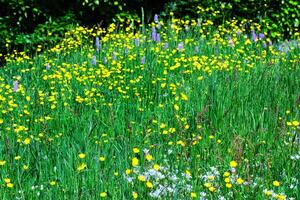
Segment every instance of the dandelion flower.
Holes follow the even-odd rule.
[[[276,187],[280,186],[280,182],[278,181],[273,181],[273,185]]]
[[[214,187],[209,187],[209,191],[214,192],[216,191],[216,188]]]
[[[9,188],[13,188],[14,185],[12,183],[8,183],[5,185]]]
[[[6,183],[10,183],[11,181],[11,179],[7,178],[5,178],[4,181]]]
[[[191,194],[191,198],[196,198],[197,196],[195,192],[192,192]]]
[[[133,158],[132,159],[132,166],[135,167],[139,165],[139,160],[135,157]]]
[[[133,148],[133,152],[135,153],[139,153],[140,151],[140,149],[138,148]]]
[[[81,153],[78,155],[80,159],[82,159],[86,157],[86,154],[82,153]]]
[[[244,180],[241,178],[239,178],[236,180],[239,185],[240,183],[240,185],[244,183]]]
[[[153,184],[149,181],[147,181],[146,184],[147,187],[151,189],[152,187],[153,189]]]
[[[153,169],[155,169],[157,172],[160,168],[160,166],[158,164],[154,164]]]
[[[26,145],[30,144],[30,138],[26,138],[24,141],[25,146]]]
[[[292,124],[294,126],[299,126],[299,122],[297,121],[293,121]]]
[[[236,168],[238,164],[237,163],[236,161],[231,161],[230,163],[230,167],[235,168]]]
[[[105,192],[101,192],[100,195],[100,197],[104,198],[107,197],[107,193]]]
[[[146,160],[149,161],[153,160],[153,159],[152,155],[148,154],[146,156]]]
[[[138,197],[138,193],[137,192],[133,192],[132,195],[134,199],[137,199]]]
[[[80,171],[81,171],[87,168],[87,165],[85,163],[81,163],[78,167],[77,170]]]
[[[143,182],[147,180],[146,179],[145,176],[141,175],[139,175],[138,178],[138,180]]]
[[[50,184],[52,186],[56,185],[56,181],[51,181]]]
[[[2,166],[6,164],[6,161],[2,160],[0,160],[0,166]]]
[[[28,165],[24,165],[23,167],[24,171],[27,171],[29,167]]]
[[[103,162],[103,160],[104,162],[106,158],[104,156],[100,156],[99,159],[99,161]]]

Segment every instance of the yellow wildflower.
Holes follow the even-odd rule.
[[[235,168],[236,168],[238,164],[237,163],[236,161],[231,161],[230,163],[230,167]]]
[[[278,181],[273,181],[273,185],[276,187],[280,186],[280,182]]]
[[[100,195],[100,197],[104,198],[107,197],[107,193],[105,192],[101,192]]]
[[[80,159],[82,159],[86,157],[86,154],[82,153],[81,153],[78,155]]]
[[[139,160],[135,157],[133,158],[132,159],[132,166],[135,167],[139,165]]]

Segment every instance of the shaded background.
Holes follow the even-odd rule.
[[[141,8],[144,8],[145,18],[145,22],[150,22],[156,13],[167,19],[170,12],[174,12],[176,17],[183,18],[202,18],[214,20],[215,24],[219,24],[234,17],[238,19],[247,18],[264,24],[273,39],[288,39],[292,37],[296,31],[298,33],[299,21],[300,4],[298,0],[283,1],[279,0],[201,0],[120,0],[113,1],[109,0],[4,0],[0,0],[0,51],[4,54],[10,52],[15,49],[21,51],[32,51],[38,47],[41,43],[45,47],[53,45],[61,39],[66,31],[77,25],[92,26],[101,25],[103,28],[112,22],[119,23],[121,18],[126,18],[138,20],[141,16]],[[220,15],[215,16],[211,15],[212,11],[220,10]],[[197,7],[200,6],[207,11],[199,13]]]

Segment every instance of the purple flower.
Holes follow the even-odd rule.
[[[100,50],[100,46],[99,37],[96,37],[95,40],[95,44],[97,52],[101,51]]]
[[[257,36],[254,30],[253,29],[251,33],[253,41],[256,42],[257,40]]]
[[[162,23],[158,22],[157,27],[159,29],[161,29],[161,24]]]
[[[46,66],[46,70],[49,70],[50,68],[50,66],[47,62]]]
[[[266,42],[264,42],[263,45],[264,48],[268,47],[267,46]]]
[[[259,33],[259,38],[260,40],[264,38],[264,34],[263,33]]]
[[[154,16],[154,21],[157,22],[158,22],[158,15],[156,13]]]
[[[103,59],[104,64],[107,64],[107,60],[105,56]]]
[[[156,32],[152,32],[152,36],[151,36],[153,41],[156,41]]]
[[[164,49],[167,49],[168,47],[168,43],[164,43]]]
[[[96,55],[92,56],[92,64],[95,65],[96,65],[97,61],[96,60],[96,56],[94,56]]]
[[[143,56],[141,60],[141,64],[144,65],[145,63],[145,56]]]
[[[17,91],[19,87],[18,81],[14,81],[13,84],[13,91],[16,92],[17,92]]]
[[[128,47],[126,47],[125,50],[125,54],[128,55]]]
[[[139,39],[137,38],[135,38],[134,41],[135,46],[139,46]]]
[[[269,46],[272,46],[272,41],[270,40],[269,42]]]
[[[237,35],[239,36],[241,34],[241,30],[239,29],[238,28]]]
[[[156,32],[156,29],[153,25],[152,30],[152,32]]]
[[[157,35],[155,27],[152,27],[152,32],[151,36],[153,41],[156,41],[156,33]]]
[[[178,45],[178,50],[181,51],[182,50],[184,45],[183,42],[180,42]]]
[[[161,42],[160,35],[158,32],[156,35],[156,40],[159,44]]]

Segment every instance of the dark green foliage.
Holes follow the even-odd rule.
[[[146,24],[152,20],[155,13],[161,13],[161,15],[167,17],[172,10],[178,18],[201,18],[202,20],[209,19],[213,20],[216,24],[220,24],[229,19],[235,17],[239,19],[245,18],[260,22],[264,26],[264,30],[269,32],[273,38],[290,38],[295,32],[299,32],[299,14],[300,6],[299,1],[295,0],[284,1],[280,0],[207,0],[151,0],[117,0],[113,1],[107,0],[54,0],[50,1],[44,0],[0,0],[0,52],[8,52],[13,49],[24,50],[31,50],[41,43],[45,46],[56,43],[64,31],[68,30],[70,24],[77,23],[92,26],[98,25],[105,26],[112,22],[118,22],[123,18],[138,19],[141,15],[141,7],[144,11]],[[199,13],[199,6],[203,9]],[[47,34],[53,32],[52,36]]]
[[[209,0],[205,1],[201,0],[172,0],[165,7],[165,14],[166,14],[172,11],[179,17],[183,17],[187,18],[192,17],[208,18],[215,21],[218,25],[225,20],[234,18],[243,19],[245,18],[260,22],[271,35],[274,38],[290,38],[295,32],[299,32],[300,9],[300,5],[299,1],[295,0],[286,1],[284,0],[236,0]],[[198,5],[207,11],[199,14],[197,9]],[[220,13],[216,15],[211,14],[215,11],[220,11]]]

